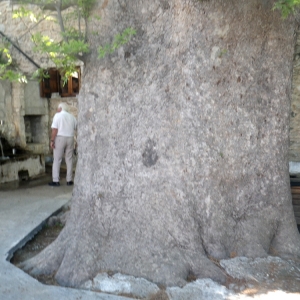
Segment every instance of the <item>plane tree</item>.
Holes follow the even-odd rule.
[[[58,238],[40,254],[24,263],[23,267],[32,274],[45,274],[56,273],[56,280],[62,285],[75,287],[99,273],[108,271],[140,276],[165,285],[183,285],[190,273],[200,278],[209,277],[224,283],[225,276],[214,262],[221,259],[239,256],[262,257],[269,255],[298,259],[300,242],[292,207],[288,165],[288,145],[292,66],[297,21],[293,14],[283,20],[279,10],[272,11],[274,1],[244,0],[217,1],[175,0],[105,0],[94,2],[90,13],[102,18],[91,24],[87,18],[87,40],[90,49],[84,59],[85,63],[82,86],[79,97],[78,132],[79,155],[69,219]],[[127,28],[135,28],[136,34],[117,47],[113,48],[113,37]],[[293,12],[296,1],[277,1],[277,7]],[[99,59],[99,44],[104,57]]]

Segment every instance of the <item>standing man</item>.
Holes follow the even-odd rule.
[[[73,185],[72,176],[73,178],[73,162],[74,140],[74,134],[76,130],[77,126],[77,122],[74,116],[68,112],[68,105],[64,103],[60,103],[57,108],[57,112],[54,117],[51,127],[52,128],[50,146],[53,150],[53,154],[54,158],[52,169],[52,182],[49,183],[50,186],[54,186],[56,187],[60,186],[60,181],[59,183],[60,175],[59,177],[61,162],[65,152],[65,160],[67,168],[67,175],[66,177],[67,185]]]

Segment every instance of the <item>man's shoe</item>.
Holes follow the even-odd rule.
[[[68,181],[67,184],[69,186],[73,185],[74,184],[73,181]]]
[[[60,186],[60,183],[59,182],[55,182],[51,181],[53,182],[49,182],[48,186],[49,184],[49,186],[58,187]]]

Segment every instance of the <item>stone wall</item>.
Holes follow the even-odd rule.
[[[7,81],[0,81],[0,117],[1,123],[0,136],[6,140],[11,147],[17,147],[25,149],[35,153],[48,153],[48,146],[46,146],[48,139],[48,125],[49,121],[48,100],[39,97],[39,83],[36,81],[30,81],[26,84],[22,83],[11,83]]]
[[[16,131],[14,125],[13,115],[12,98],[12,86],[10,82],[6,81],[0,81],[0,137],[8,139],[9,135],[11,137],[11,141],[14,146],[15,142],[16,136]]]
[[[8,141],[11,146],[19,146],[24,148],[26,145],[24,131],[25,133],[24,120],[23,118],[25,113],[24,108],[24,84],[11,83],[7,81],[0,81],[0,119],[1,121],[0,136]]]
[[[57,97],[49,99],[40,97],[40,86],[37,80],[29,80],[26,84],[16,83],[12,83],[5,81],[0,81],[0,119],[3,125],[0,125],[0,136],[6,139],[12,147],[16,146],[29,151],[35,154],[51,154],[49,147],[49,138],[51,122],[56,111],[57,105],[61,102],[65,102],[69,104],[72,113],[77,117],[77,97],[63,98]],[[0,30],[16,45],[24,52],[39,66],[46,69],[55,65],[46,57],[39,55],[33,51],[34,45],[31,40],[30,36],[32,33],[41,32],[49,37],[58,38],[60,30],[57,23],[44,21],[37,23],[29,23],[28,27],[19,19],[12,19],[12,11],[20,6],[9,1],[0,1]],[[29,60],[14,47],[11,45],[10,50],[13,58],[21,72],[26,74],[28,78],[37,70],[37,66]],[[28,8],[38,13],[39,9],[35,6],[29,4]],[[45,12],[49,15],[54,14],[51,12]]]

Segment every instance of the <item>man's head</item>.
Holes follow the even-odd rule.
[[[59,112],[63,110],[64,111],[68,112],[69,110],[69,108],[67,104],[65,103],[60,103],[58,106],[57,112],[58,111]]]

